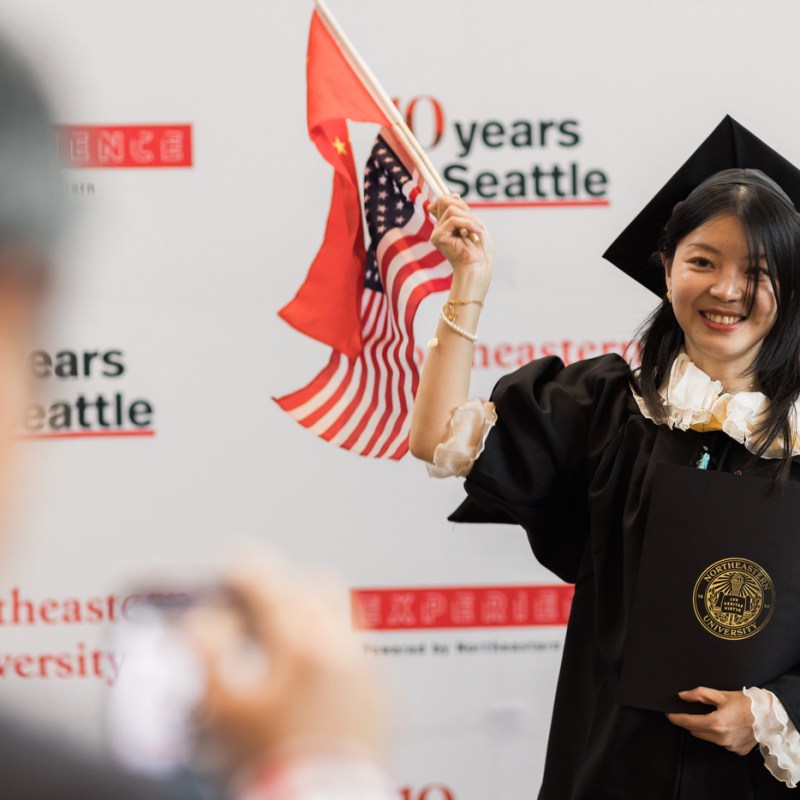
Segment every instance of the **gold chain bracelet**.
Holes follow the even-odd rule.
[[[445,303],[441,310],[440,316],[443,322],[453,331],[474,344],[478,339],[478,336],[468,331],[456,323],[456,310],[457,306],[463,306],[475,304],[483,308],[485,304],[480,300],[460,300],[448,299]],[[434,336],[428,343],[429,348],[437,347],[439,343],[438,337]]]

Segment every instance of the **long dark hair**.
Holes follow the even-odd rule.
[[[662,233],[654,259],[671,261],[680,242],[695,229],[715,216],[730,214],[736,216],[744,228],[751,260],[757,265],[761,252],[765,257],[777,308],[775,322],[746,373],[757,379],[770,404],[754,435],[757,455],[763,455],[777,437],[783,437],[783,456],[778,476],[782,481],[788,477],[793,450],[794,406],[800,392],[800,216],[788,206],[792,204],[779,187],[762,173],[756,173],[766,186],[751,182],[720,181],[721,172],[699,186],[683,201],[677,204]],[[643,325],[638,336],[641,358],[641,369],[638,376],[639,391],[651,415],[659,422],[666,421],[666,412],[659,391],[684,343],[684,334],[666,297]],[[745,308],[749,314],[758,290],[757,270],[749,273]]]

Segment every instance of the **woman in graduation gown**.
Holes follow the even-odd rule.
[[[640,369],[633,373],[621,356],[609,355],[565,366],[558,358],[538,359],[500,380],[489,403],[468,399],[472,344],[491,276],[492,254],[490,235],[461,198],[448,195],[431,205],[438,222],[432,240],[453,264],[453,283],[426,361],[414,409],[410,447],[436,477],[466,476],[467,498],[451,517],[454,521],[513,523],[524,527],[537,560],[575,588],[556,696],[540,799],[545,800],[672,800],[782,798],[800,777],[800,668],[764,685],[730,691],[686,686],[681,699],[707,705],[707,714],[667,714],[624,706],[618,700],[620,674],[656,465],[674,464],[770,478],[778,484],[800,480],[797,412],[800,389],[800,219],[794,206],[800,201],[800,172],[730,118],[726,118],[605,255],[661,295],[661,303],[642,329]],[[657,271],[649,255],[657,250]]]

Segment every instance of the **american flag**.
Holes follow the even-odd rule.
[[[451,267],[429,241],[434,227],[426,210],[433,196],[431,190],[407,158],[399,141],[384,127],[377,139],[366,166],[364,184],[364,205],[370,244],[366,258],[360,316],[364,348],[356,359],[334,350],[327,366],[306,387],[276,400],[280,406],[302,425],[329,442],[360,455],[378,458],[400,459],[407,452],[411,408],[418,384],[419,374],[414,351],[413,322],[419,304],[428,294],[450,288]]]

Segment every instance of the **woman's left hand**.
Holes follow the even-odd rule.
[[[741,691],[720,691],[703,687],[699,687],[691,690],[678,693],[681,699],[688,702],[698,702],[717,707],[714,711],[703,715],[671,713],[666,715],[670,722],[689,731],[695,737],[718,745],[740,756],[747,755],[757,743],[753,730],[754,719],[751,709],[750,699]]]

